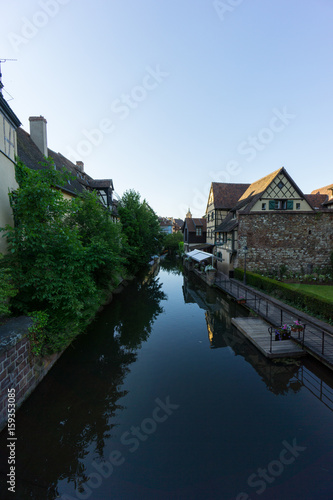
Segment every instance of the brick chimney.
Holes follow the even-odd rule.
[[[30,125],[30,136],[33,141],[45,157],[49,156],[48,155],[47,140],[46,119],[42,116],[37,117],[29,117]]]
[[[76,165],[77,169],[81,172],[84,172],[84,163],[81,161],[76,161]]]

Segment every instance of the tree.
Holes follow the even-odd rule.
[[[159,252],[162,246],[162,236],[157,215],[145,200],[140,201],[140,194],[134,190],[130,190],[125,192],[118,205],[118,210],[123,232],[127,238],[126,247],[126,254],[129,264],[129,268],[130,272],[135,272],[149,262],[151,256]]]
[[[182,233],[178,232],[174,233],[164,235],[163,244],[166,250],[167,249],[170,254],[173,254],[180,250],[179,243],[183,242],[183,237]]]
[[[119,271],[123,260],[120,255],[121,247],[120,228],[116,228],[105,209],[100,205],[95,196],[88,193],[76,199],[65,200],[60,190],[54,187],[63,184],[70,175],[58,173],[50,162],[40,171],[30,170],[18,161],[16,168],[16,176],[19,186],[18,190],[10,194],[16,227],[6,226],[5,231],[9,245],[10,254],[3,259],[10,269],[14,287],[19,291],[12,303],[18,312],[26,314],[39,311],[46,313],[48,318],[45,341],[51,351],[62,350],[77,334],[82,332],[99,307],[105,292],[106,281],[112,279]]]

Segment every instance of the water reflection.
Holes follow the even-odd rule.
[[[312,359],[290,364],[274,363],[268,360],[231,325],[231,317],[248,315],[247,310],[190,275],[181,278],[179,270],[166,261],[161,264],[164,270],[158,277],[158,267],[147,277],[133,283],[106,308],[89,330],[63,356],[17,415],[17,435],[21,437],[17,445],[17,498],[54,499],[59,493],[63,499],[89,498],[86,488],[94,472],[93,461],[107,460],[112,449],[122,449],[120,436],[135,425],[151,420],[154,398],[170,396],[172,402],[180,406],[179,410],[144,441],[136,453],[127,452],[125,464],[107,481],[94,491],[90,498],[162,498],[237,498],[238,488],[246,487],[246,479],[258,468],[270,462],[279,453],[282,439],[298,437],[297,429],[304,427],[302,439],[308,438],[309,456],[321,457],[323,446],[331,443],[325,438],[331,421],[320,420],[322,435],[308,428],[307,417],[312,401],[314,410],[313,429],[317,424],[318,414],[327,416],[326,408],[333,408],[332,374]],[[0,436],[1,498],[5,498],[7,465],[6,432]],[[169,298],[164,292],[167,282]],[[282,425],[286,414],[286,426]]]
[[[312,360],[308,360],[303,363],[297,360],[271,361],[261,354],[231,323],[232,317],[248,315],[246,309],[227,299],[226,295],[204,284],[191,274],[184,275],[183,288],[184,299],[186,303],[196,303],[201,309],[205,310],[205,317],[207,326],[208,338],[211,349],[230,347],[236,356],[242,356],[258,373],[269,391],[277,395],[287,394],[289,392],[298,393],[302,387],[306,387],[314,396],[333,411],[333,386],[331,374],[328,370]],[[319,373],[313,374],[314,369]]]
[[[17,478],[17,498],[52,499],[58,497],[57,482],[63,478],[75,485],[78,492],[88,478],[84,459],[91,453],[103,460],[106,441],[112,437],[114,429],[117,425],[114,416],[124,408],[118,401],[125,396],[127,391],[122,390],[123,382],[137,356],[137,351],[150,334],[154,322],[163,309],[160,304],[166,297],[158,278],[151,276],[149,278],[130,284],[124,294],[118,296],[95,323],[90,326],[88,334],[80,337],[64,354],[55,367],[25,404],[17,415],[17,436],[24,436],[24,441],[18,441],[16,470]],[[0,461],[2,498],[5,498],[7,468],[6,431],[0,435]],[[47,405],[43,406],[43,401],[47,401]]]

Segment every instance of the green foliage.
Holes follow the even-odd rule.
[[[0,317],[10,315],[10,304],[9,300],[17,294],[18,290],[14,286],[12,278],[9,267],[5,265],[2,258],[3,257],[0,253]]]
[[[4,259],[11,270],[14,286],[19,289],[19,293],[12,302],[17,312],[27,314],[32,310],[42,311],[48,315],[47,327],[44,339],[50,351],[59,351],[68,345],[74,337],[84,329],[99,307],[103,296],[106,283],[117,276],[122,265],[120,228],[112,222],[107,212],[99,203],[94,195],[88,193],[71,200],[65,200],[60,191],[53,186],[63,185],[67,177],[55,170],[51,163],[48,169],[34,171],[27,168],[19,162],[16,171],[20,189],[9,195],[16,223],[14,228],[7,225],[5,229],[10,252]]]
[[[179,247],[180,243],[183,243],[183,237],[182,233],[178,232],[174,233],[168,234],[163,235],[163,245],[168,251],[168,252],[173,254],[179,251]]]
[[[28,329],[29,333],[29,337],[31,348],[32,353],[37,356],[41,355],[43,351],[45,345],[46,333],[46,329],[48,321],[48,314],[43,311],[35,311],[29,314],[33,321],[33,325]]]
[[[184,241],[180,241],[178,247],[178,251],[180,256],[181,254],[181,257],[184,253]]]
[[[280,282],[252,272],[247,272],[246,276],[248,284],[266,292],[299,308],[307,311],[309,313],[320,317],[331,322],[333,318],[332,303],[330,300],[323,298],[319,298],[318,295],[298,289],[291,288],[286,284]],[[243,280],[243,275],[244,273],[242,269],[235,269],[234,273],[235,279]]]
[[[141,202],[140,198],[140,194],[132,190],[125,192],[121,200],[118,205],[118,211],[122,227],[123,234],[126,236],[126,242],[124,242],[124,250],[128,261],[129,271],[133,273],[147,264],[152,256],[161,250],[162,235],[160,229],[158,217],[146,201]]]

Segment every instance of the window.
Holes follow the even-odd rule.
[[[296,203],[296,209],[299,210],[300,210],[301,204],[300,203]]]
[[[266,210],[266,203],[262,203],[262,210]]]
[[[210,220],[210,214],[208,214],[208,223]]]
[[[291,200],[273,200],[269,201],[269,210],[293,210],[293,201]]]
[[[281,180],[277,185],[278,188],[281,189],[284,187],[284,184]]]
[[[212,220],[214,220],[214,212],[212,212],[211,217],[212,215]]]
[[[202,234],[202,229],[201,227],[197,227],[196,230],[196,236],[201,236]]]

